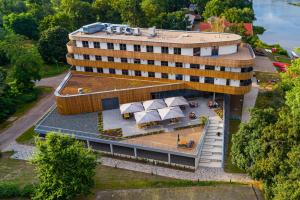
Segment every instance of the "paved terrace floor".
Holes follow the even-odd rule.
[[[137,135],[143,134],[156,131],[163,130],[166,132],[174,131],[174,127],[179,127],[191,125],[199,123],[199,116],[206,116],[213,117],[217,114],[212,110],[208,108],[207,103],[209,99],[207,98],[198,98],[190,101],[194,101],[198,102],[198,107],[194,108],[187,106],[185,110],[183,110],[185,117],[180,119],[178,123],[172,123],[168,120],[162,121],[164,122],[159,122],[159,125],[148,127],[150,128],[144,128],[142,129],[137,126],[134,118],[129,119],[127,120],[123,119],[119,109],[103,111],[103,122],[105,130],[118,128],[122,128],[123,134],[124,136],[128,136]],[[188,116],[190,112],[194,112],[198,118],[192,121]]]

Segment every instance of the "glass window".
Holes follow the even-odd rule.
[[[220,69],[220,71],[225,71],[225,67],[221,66]]]
[[[205,70],[215,70],[215,66],[209,65],[205,65]]]
[[[97,68],[97,72],[99,73],[103,73],[103,68]]]
[[[201,48],[194,48],[193,51],[193,56],[200,56],[201,54]]]
[[[108,61],[110,62],[114,62],[114,57],[108,57]]]
[[[112,43],[107,43],[107,49],[114,49],[114,44]]]
[[[126,58],[121,58],[121,62],[124,63],[128,63],[128,59]]]
[[[199,82],[199,77],[197,76],[190,76],[190,81],[193,82]]]
[[[230,84],[230,79],[227,79],[226,81],[226,85],[229,86]]]
[[[183,80],[183,75],[181,74],[176,74],[175,77],[176,80]]]
[[[181,55],[181,48],[174,48],[174,54],[179,55]]]
[[[139,59],[134,59],[134,63],[136,64],[140,64],[141,62],[141,60]]]
[[[100,42],[94,42],[94,48],[100,48]]]
[[[162,73],[161,77],[165,79],[168,79],[168,74],[166,73]]]
[[[91,67],[85,67],[85,72],[93,72],[93,68]]]
[[[129,73],[129,71],[124,69],[122,71],[123,76],[124,75],[128,75]]]
[[[252,80],[250,79],[248,80],[241,80],[240,82],[240,86],[247,86],[251,84],[252,84]]]
[[[161,47],[161,53],[163,53],[168,54],[169,52],[169,51],[168,47]]]
[[[155,73],[153,72],[148,72],[148,77],[155,77]]]
[[[154,60],[148,60],[147,63],[149,65],[154,65]]]
[[[126,44],[120,44],[120,50],[126,50],[127,48],[126,49]]]
[[[85,47],[89,47],[89,45],[88,41],[82,41],[82,46]]]
[[[109,68],[109,73],[111,74],[115,74],[116,72],[114,68]]]
[[[161,66],[168,66],[168,61],[161,61]]]
[[[95,59],[98,61],[101,61],[102,59],[102,57],[98,55],[95,55]]]
[[[179,62],[177,62],[176,61],[175,66],[178,67],[182,68],[183,67],[183,63]]]
[[[135,71],[135,76],[141,76],[141,71],[135,70],[134,73]]]
[[[200,69],[200,65],[198,64],[190,64],[190,68],[195,69]]]
[[[205,77],[205,81],[203,82],[210,84],[214,84],[214,78],[209,77]]]
[[[141,49],[140,45],[134,45],[134,51],[139,52],[141,51]]]
[[[212,49],[212,56],[218,56],[219,54],[219,47],[215,46],[213,46]]]
[[[83,55],[84,60],[90,60],[90,56],[86,54]]]
[[[146,51],[149,52],[153,52],[153,46],[146,46]]]

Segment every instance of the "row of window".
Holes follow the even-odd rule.
[[[253,67],[248,67],[244,68],[241,68],[241,72],[249,72],[253,71]],[[190,64],[190,68],[195,69],[200,69],[200,64]],[[205,65],[205,70],[215,70],[215,66],[209,65]],[[183,63],[179,62],[175,62],[175,67],[181,68],[183,67]],[[168,61],[159,61],[161,62],[161,66],[169,66],[168,63]],[[83,58],[86,60],[90,60],[90,55],[84,54],[83,53]],[[150,65],[154,65],[155,63],[155,61],[153,60],[147,60],[147,64]],[[102,60],[102,57],[98,55],[95,55],[95,60],[100,61]],[[134,59],[134,63],[137,64],[141,64],[141,59]],[[106,57],[108,58],[108,62],[113,62],[115,61],[114,57]],[[128,63],[128,59],[126,58],[121,58],[121,62],[124,63]],[[220,71],[225,71],[225,67],[223,66],[221,66],[220,69]]]
[[[214,84],[215,83],[215,79],[211,77],[204,77],[204,83],[210,84]],[[240,82],[240,86],[247,86],[251,84],[253,84],[252,83],[251,79],[247,80],[241,80]],[[200,77],[198,76],[190,76],[190,81],[193,82],[200,82]],[[176,74],[175,76],[175,80],[183,80],[183,75],[181,74]],[[161,78],[165,79],[169,79],[169,74],[165,73],[161,73]],[[137,76],[142,76],[142,72],[139,70],[134,70],[134,75]],[[91,67],[84,67],[85,72],[93,72],[93,68]],[[116,69],[112,68],[109,68],[109,74],[116,74]],[[148,72],[148,77],[153,78],[155,78],[155,72]],[[123,69],[122,70],[122,75],[129,75],[129,70]],[[97,73],[104,73],[103,68],[97,68]],[[230,79],[226,79],[226,85],[229,86],[230,86]]]
[[[212,56],[218,56],[219,54],[219,47],[217,46],[213,46],[212,49]],[[193,48],[193,56],[201,56],[201,48]],[[161,47],[161,53],[165,54],[169,54],[169,47]],[[152,46],[148,46],[147,44],[146,48],[146,52],[153,53],[154,51],[154,47]],[[137,52],[141,52],[141,45],[133,45],[134,51]],[[114,50],[114,43],[106,43],[107,47],[107,49]],[[174,54],[179,55],[181,55],[181,48],[174,48]],[[127,45],[125,44],[119,44],[120,48],[120,50],[127,50]],[[89,48],[89,42],[87,41],[82,41],[82,46],[88,48]],[[93,42],[94,46],[94,48],[100,48],[100,42]]]

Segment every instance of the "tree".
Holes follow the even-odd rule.
[[[12,13],[8,15],[3,17],[4,21],[4,27],[7,29],[13,30],[15,33],[23,35],[31,39],[37,39],[38,37],[38,29],[37,23],[33,16],[30,14],[26,13],[14,14],[16,13]]]
[[[247,7],[242,9],[239,9],[235,7],[227,9],[223,12],[221,16],[225,17],[226,20],[232,23],[242,23],[240,22],[247,23],[251,23],[254,19],[254,14],[253,10]]]
[[[70,16],[65,13],[62,13],[60,12],[53,15],[49,15],[43,18],[43,19],[39,24],[39,28],[38,28],[40,33],[41,33],[46,30],[50,28],[55,28],[53,27],[59,26],[64,28],[70,32],[72,32],[75,28],[74,23],[73,25],[73,20]]]
[[[0,3],[0,13],[4,14],[5,15],[12,13],[19,13],[26,12],[27,9],[26,6],[25,2],[22,0],[1,0]]]
[[[211,0],[191,0],[191,4],[192,3],[196,5],[196,9],[201,16],[203,12],[204,12],[206,4]]]
[[[50,28],[42,33],[40,39],[38,43],[38,49],[44,61],[48,63],[54,63],[58,61],[61,62],[65,61],[66,52],[66,48],[65,46],[68,41],[68,32],[69,31],[64,28],[57,26],[56,27]]]
[[[70,200],[80,194],[87,195],[92,187],[94,186],[94,179],[96,163],[96,159],[91,150],[84,147],[84,144],[78,141],[73,137],[66,136],[55,133],[48,133],[45,140],[37,139],[36,143],[37,151],[34,156],[32,162],[35,165],[39,180],[39,184],[33,198],[35,200],[42,200],[59,199]]]
[[[120,14],[117,9],[113,6],[113,0],[95,0],[92,6],[94,9],[97,17],[97,21],[115,23],[121,23],[121,18]]]
[[[205,7],[205,11],[203,12],[203,16],[206,20],[210,18],[211,17],[215,16],[217,17],[221,15],[225,8],[225,5],[223,1],[221,0],[212,0],[208,2]]]
[[[188,26],[191,24],[185,16],[185,12],[181,11],[176,11],[178,12],[166,13],[162,13],[157,17],[153,19],[150,23],[152,26],[156,26],[163,29],[180,30],[186,30],[187,26]]]
[[[141,8],[148,20],[152,20],[151,19],[156,17],[161,13],[165,11],[166,11],[166,1],[156,0],[143,0],[141,3]]]
[[[15,106],[13,101],[10,97],[9,91],[10,89],[9,85],[6,82],[6,78],[7,74],[5,70],[1,67],[0,68],[0,122],[2,122],[11,114],[15,112]]]

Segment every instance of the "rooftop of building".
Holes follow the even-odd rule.
[[[196,44],[225,42],[232,42],[237,41],[238,43],[241,39],[241,36],[236,34],[226,33],[205,32],[191,31],[169,30],[157,29],[155,30],[156,36],[150,36],[150,31],[146,28],[140,28],[140,35],[133,35],[119,34],[113,33],[109,34],[104,30],[93,33],[84,33],[82,28],[70,34],[70,37],[89,38],[107,39],[122,40],[134,41],[149,42],[167,43],[188,44]]]
[[[66,80],[64,85],[60,88],[59,93],[61,95],[74,95],[78,94],[78,88],[82,88],[84,93],[88,93],[101,92],[117,90],[126,89],[130,89],[144,87],[154,86],[166,84],[170,84],[163,82],[155,81],[137,80],[122,78],[106,77],[92,76],[80,74],[71,73],[69,78]]]

